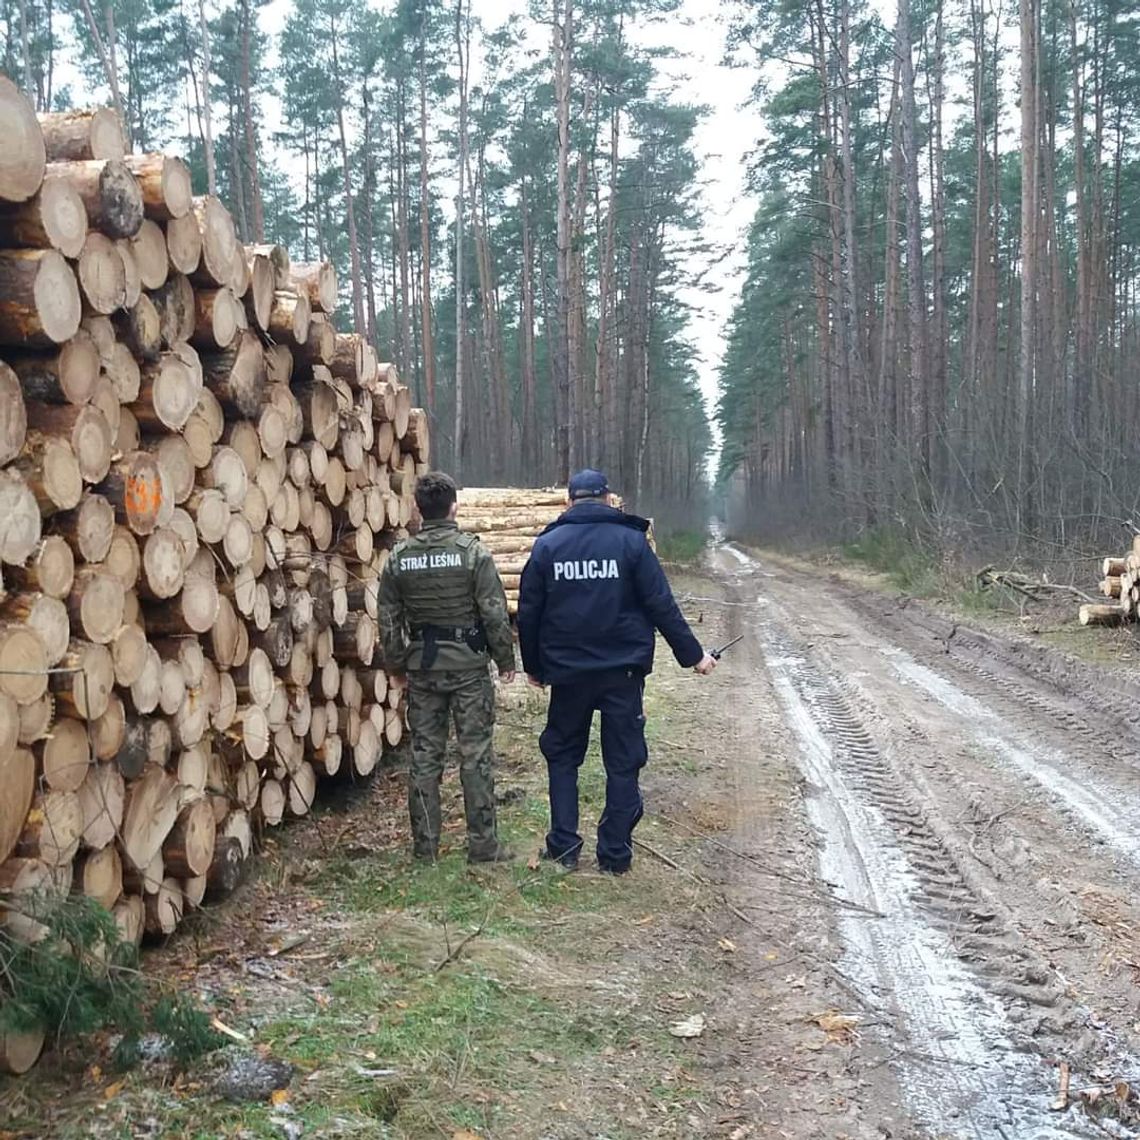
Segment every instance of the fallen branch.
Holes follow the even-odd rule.
[[[659,860],[669,867],[682,874],[701,886],[714,891],[720,901],[727,909],[747,925],[755,927],[756,923],[732,903],[728,899],[723,893],[715,890],[711,883],[685,868],[659,850],[642,840],[634,838],[633,844]]]
[[[1061,1061],[1060,1066],[1058,1095],[1050,1107],[1052,1111],[1060,1112],[1068,1109],[1070,1102],[1070,1067],[1068,1061]]]
[[[696,875],[682,867],[670,857],[646,842],[642,840],[635,838],[632,843],[674,870],[687,875],[700,883],[704,884],[704,880],[699,879]]]
[[[795,885],[812,886],[809,881],[791,876],[767,866],[758,858],[734,847],[701,830],[663,816],[658,816],[665,822],[709,843],[730,854],[757,867],[763,873]],[[766,888],[769,892],[813,902],[827,902],[844,909],[848,909],[877,918],[885,917],[883,912],[845,900],[817,894],[793,892],[776,888]]]
[[[1040,601],[1043,596],[1051,594],[1063,594],[1077,597],[1087,602],[1096,603],[1099,599],[1074,586],[1050,582],[1044,579],[1037,579],[1012,571],[999,571],[992,567],[987,567],[975,573],[975,580],[980,590],[985,590],[995,586],[1007,589],[1029,600]]]
[[[250,1044],[250,1037],[237,1031],[224,1024],[219,1018],[215,1017],[210,1020],[211,1027],[217,1032],[237,1042],[244,1044]]]
[[[478,927],[462,938],[433,969],[433,973],[438,973],[449,964],[457,959],[463,950],[469,943],[482,934],[491,915],[493,907],[488,909]]]

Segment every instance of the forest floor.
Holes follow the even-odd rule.
[[[392,770],[271,837],[255,879],[148,958],[148,968],[194,992],[257,1049],[296,1067],[288,1089],[253,1104],[230,1104],[216,1093],[213,1060],[177,1074],[160,1062],[115,1075],[96,1045],[52,1052],[29,1078],[0,1084],[0,1137],[443,1137],[449,1140],[624,1140],[636,1137],[894,1140],[1140,1135],[1130,1080],[1140,1080],[1140,685],[1125,665],[1091,662],[1042,643],[1050,635],[999,619],[974,620],[887,593],[858,573],[826,571],[729,545],[713,548],[702,568],[672,575],[679,598],[707,646],[744,635],[707,682],[678,670],[664,654],[646,692],[652,759],[644,780],[647,810],[631,875],[561,874],[535,860],[546,818],[542,764],[536,745],[544,701],[521,685],[504,692],[499,739],[501,826],[522,857],[512,868],[467,869],[458,781],[448,776],[449,842],[437,868],[409,860],[401,776]],[[583,770],[585,820],[597,818],[602,786],[596,752]],[[1070,1104],[1057,1100],[1063,1066],[1072,1071]],[[1127,657],[1129,643],[1108,639],[1109,656]]]

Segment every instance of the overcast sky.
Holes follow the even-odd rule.
[[[697,131],[696,148],[703,172],[704,240],[714,247],[710,267],[705,267],[699,288],[689,290],[685,299],[693,309],[692,336],[700,354],[700,381],[710,416],[715,408],[717,375],[724,329],[739,291],[745,264],[744,239],[756,205],[746,192],[745,181],[748,154],[755,148],[763,129],[758,111],[746,104],[756,75],[749,69],[723,67],[725,29],[724,18],[706,13],[722,11],[726,6],[710,4],[707,0],[683,0],[681,20],[673,19],[650,33],[659,43],[666,43],[687,55],[662,63],[685,100],[706,105],[710,112]]]

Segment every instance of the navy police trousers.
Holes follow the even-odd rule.
[[[548,765],[551,827],[546,840],[548,855],[555,860],[576,860],[584,841],[579,833],[578,771],[585,758],[594,711],[601,713],[601,747],[606,776],[605,807],[597,828],[597,859],[602,870],[621,872],[629,868],[632,857],[632,834],[644,811],[637,777],[648,758],[643,707],[644,678],[638,670],[617,669],[583,673],[572,682],[552,686],[546,727],[540,738],[540,747]]]

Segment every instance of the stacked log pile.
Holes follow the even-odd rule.
[[[504,584],[511,616],[516,615],[520,577],[536,538],[568,508],[565,488],[524,489],[514,488],[462,488],[458,496],[458,523],[461,529],[478,535],[484,545],[492,554]],[[620,509],[623,501],[615,495],[611,502]]]
[[[368,772],[403,733],[404,692],[379,661],[375,586],[387,553],[412,519],[414,478],[430,457],[427,417],[412,407],[408,390],[362,339],[335,330],[336,279],[331,265],[292,265],[283,248],[240,245],[229,213],[217,199],[192,196],[188,167],[167,155],[128,156],[116,119],[104,112],[37,117],[17,89],[0,76],[0,118],[9,129],[0,156],[0,922],[34,936],[38,929],[21,918],[19,900],[27,891],[82,892],[107,906],[127,940],[166,934],[211,890],[232,890],[259,829],[308,812],[319,777]],[[19,1068],[35,1050],[0,1040],[0,1067]]]
[[[1082,605],[1079,610],[1079,620],[1081,625],[1116,625],[1136,620],[1140,615],[1140,534],[1133,539],[1131,550],[1125,555],[1104,557],[1101,567],[1102,577],[1098,587],[1107,600],[1103,603],[1093,603]]]
[[[476,534],[493,556],[503,582],[512,617],[517,611],[519,581],[521,574],[537,536],[566,509],[566,493],[563,489],[462,488],[458,497],[458,524],[463,530]]]

